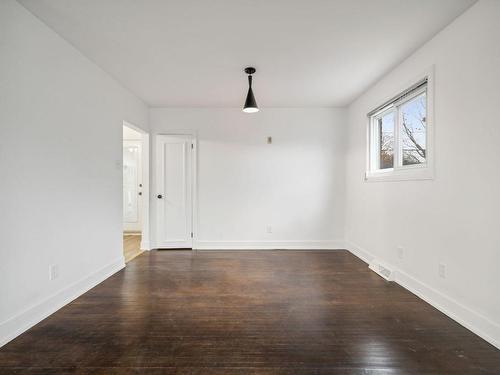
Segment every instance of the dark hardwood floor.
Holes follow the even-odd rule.
[[[127,267],[0,349],[0,373],[43,374],[194,374],[198,375],[229,374],[396,374],[500,374],[500,351],[467,330],[398,285],[386,282],[368,269],[366,265],[346,251],[251,251],[229,252],[153,251],[144,253],[129,263]]]

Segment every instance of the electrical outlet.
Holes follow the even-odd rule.
[[[404,248],[402,246],[398,246],[397,249],[397,254],[399,259],[402,260],[404,257]]]
[[[269,224],[266,228],[266,232],[269,234],[273,233],[272,232],[272,226],[270,225]]]
[[[440,278],[446,278],[446,265],[442,263],[439,263],[438,268],[438,274]]]
[[[59,270],[57,265],[49,265],[49,280],[53,280],[57,278],[59,275]]]

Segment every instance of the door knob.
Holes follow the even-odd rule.
[[[162,199],[164,197],[160,194],[158,195],[157,196],[158,199]]]
[[[142,196],[142,192],[139,192],[138,195],[141,196]]]

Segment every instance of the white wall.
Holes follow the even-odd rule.
[[[349,106],[349,126],[346,177],[347,186],[346,236],[350,248],[369,259],[374,256],[391,264],[400,270],[399,281],[412,289],[496,345],[500,346],[500,232],[499,228],[500,196],[500,125],[498,118],[500,95],[500,1],[480,1]],[[367,113],[393,94],[397,94],[399,87],[435,64],[435,179],[431,181],[383,182],[363,182],[365,169]],[[446,279],[438,278],[438,262],[444,263],[447,268]],[[403,260],[398,259],[396,247],[400,245],[404,247],[405,254]]]
[[[0,345],[123,265],[122,248],[122,169],[120,164],[122,156],[122,120],[141,126],[147,126],[148,114],[146,106],[134,97],[16,2],[5,0],[0,2],[0,169],[1,173],[0,194]],[[48,281],[48,268],[52,263],[59,266],[59,278]]]
[[[149,114],[152,134],[167,133],[177,130],[196,130],[198,134],[198,226],[196,237],[197,248],[341,248],[344,234],[344,163],[345,109],[333,109],[264,108],[257,114],[246,114],[237,109],[152,109]],[[266,144],[267,136],[273,136],[273,144]],[[267,233],[267,225],[272,225],[272,234]],[[155,203],[154,197],[151,205],[153,218]],[[152,184],[152,197],[156,195]]]

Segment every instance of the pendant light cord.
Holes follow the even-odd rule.
[[[252,85],[252,75],[249,75],[248,77],[249,87],[253,86]]]

